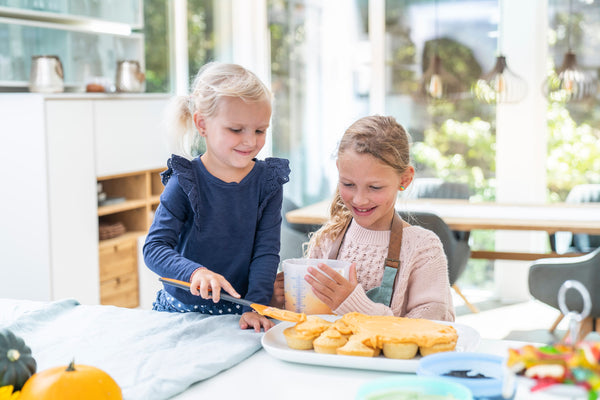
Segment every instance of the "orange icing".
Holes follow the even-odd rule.
[[[298,335],[307,339],[315,337],[319,335],[328,328],[332,325],[332,323],[321,318],[316,316],[311,315],[307,316],[305,321],[298,323],[295,327],[296,331]]]
[[[278,320],[294,322],[302,322],[306,320],[306,315],[303,313],[297,313],[273,307],[268,307],[261,311],[261,315],[262,314]]]
[[[358,313],[347,313],[341,318],[345,323],[350,326],[354,334],[359,334],[364,338],[363,343],[368,344],[372,347],[382,348],[383,343],[414,343],[421,347],[430,347],[436,344],[443,344],[456,342],[458,336],[455,328],[451,326],[438,323],[424,319],[418,319],[388,316],[370,316]]]

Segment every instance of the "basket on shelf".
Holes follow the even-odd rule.
[[[114,238],[119,236],[125,233],[126,231],[125,225],[121,222],[110,223],[102,222],[99,225],[99,239],[104,240]]]

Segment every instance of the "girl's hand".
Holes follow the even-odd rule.
[[[198,295],[205,299],[209,299],[212,297],[213,303],[219,303],[221,288],[234,297],[239,298],[241,297],[228,281],[221,275],[213,272],[203,267],[194,271],[190,280],[190,292],[194,295]]]
[[[279,272],[276,277],[276,279],[274,283],[274,287],[273,294],[270,304],[270,306],[278,308],[284,308],[285,295],[284,292],[284,276],[283,272]]]
[[[331,268],[325,264],[321,263],[318,266],[318,270],[312,267],[308,268],[309,275],[305,275],[305,280],[312,286],[312,290],[315,294],[317,298],[327,305],[332,310],[337,309],[354,290],[357,285],[356,264],[352,263],[349,269],[349,280],[348,280]]]
[[[256,332],[260,332],[262,327],[265,332],[276,324],[271,320],[266,317],[259,314],[255,312],[244,312],[239,321],[239,325],[241,329],[249,329],[253,328]]]

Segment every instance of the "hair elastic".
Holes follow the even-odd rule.
[[[405,189],[405,187],[401,185],[399,188],[400,191],[404,191]]]

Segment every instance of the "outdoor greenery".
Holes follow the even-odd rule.
[[[440,177],[449,181],[469,183],[473,201],[495,201],[495,151],[495,107],[479,103],[468,95],[468,88],[484,72],[469,47],[448,38],[441,38],[425,43],[422,58],[418,60],[416,46],[411,39],[410,21],[406,20],[406,2],[403,6],[386,2],[386,30],[391,54],[386,62],[391,72],[389,94],[409,97],[418,91],[420,74],[426,69],[434,51],[440,55],[445,69],[463,83],[459,100],[424,104],[417,96],[412,132],[419,131],[412,149],[412,155],[418,174]],[[547,112],[548,140],[547,174],[548,180],[547,199],[552,202],[563,201],[574,184],[600,182],[600,109],[594,101],[575,104],[549,103]],[[276,99],[273,118],[273,129],[287,134],[274,137],[274,152],[297,152],[300,132],[294,119],[303,112],[297,100],[305,94],[294,92],[299,89],[294,80],[304,80],[302,60],[296,53],[305,45],[304,22],[306,4],[302,1],[268,0],[271,53],[272,88]],[[144,4],[146,44],[147,86],[149,92],[169,92],[171,88],[168,60],[167,0],[146,0]],[[592,10],[598,10],[597,5],[570,15],[564,10],[558,10],[550,22],[549,43],[550,54],[559,62],[567,48],[580,52],[594,52],[597,47],[588,44],[600,43],[599,23],[586,23],[586,18],[598,18]],[[214,57],[215,39],[213,20],[215,2],[204,0],[188,0],[189,62],[190,74],[195,74],[200,66]],[[489,261],[473,260],[461,279],[483,287],[491,281],[492,268]],[[479,231],[471,234],[472,246],[483,249],[494,249],[493,232]],[[363,23],[362,29],[367,30],[367,1],[359,0]],[[550,8],[565,6],[555,0],[550,0]],[[594,5],[578,4],[580,8]],[[284,158],[289,154],[275,154]],[[555,67],[552,61],[549,72]]]
[[[564,201],[572,187],[578,184],[595,183],[600,183],[600,130],[592,127],[588,122],[577,125],[564,105],[557,103],[551,103],[548,108],[548,131],[549,129],[547,168],[548,182],[548,196],[550,201]]]
[[[215,14],[214,9],[214,2],[205,0],[188,0],[188,54],[189,60],[188,65],[191,81],[197,72],[206,62],[214,60],[215,39],[214,18]]]
[[[144,3],[144,28],[143,32],[145,36],[146,90],[147,92],[156,93],[168,93],[171,89],[171,85],[169,77],[169,54],[168,25],[167,18],[168,14],[168,0],[146,0]]]

